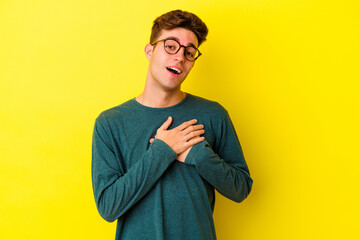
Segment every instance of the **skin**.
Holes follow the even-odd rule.
[[[135,99],[140,103],[146,106],[151,107],[160,108],[169,107],[179,103],[185,98],[186,94],[181,91],[181,85],[195,64],[187,60],[184,55],[184,48],[181,48],[178,53],[172,55],[167,53],[164,49],[163,42],[159,42],[154,46],[148,43],[145,47],[145,52],[146,56],[149,61],[149,66],[144,91]],[[169,117],[157,131],[155,138],[163,141],[169,145],[176,154],[178,154],[177,160],[183,163],[192,146],[204,140],[200,135],[204,134],[203,125],[197,123],[196,119],[191,120],[183,123],[177,127],[170,130],[168,129],[172,122],[172,117]],[[163,30],[157,40],[159,40],[171,37],[176,38],[180,44],[187,46],[191,44],[198,46],[198,41],[196,36],[192,31],[182,28],[176,28],[169,30]],[[182,73],[175,76],[169,72],[166,68],[171,66],[180,69]],[[155,139],[150,139],[151,144]]]

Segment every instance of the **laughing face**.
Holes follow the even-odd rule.
[[[160,41],[154,45],[147,44],[145,48],[145,52],[149,62],[149,67],[147,79],[147,83],[152,87],[159,88],[164,91],[170,92],[179,91],[182,83],[188,75],[194,64],[195,63],[186,59],[184,55],[184,47],[181,47],[179,51],[175,54],[170,54],[165,51],[164,46],[164,42]],[[168,39],[174,39],[184,46],[198,46],[198,41],[196,35],[192,31],[182,28],[176,28],[169,30],[163,30],[157,40]]]

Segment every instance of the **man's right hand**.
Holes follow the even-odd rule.
[[[200,135],[204,134],[203,125],[199,124],[200,125],[195,125],[198,120],[194,119],[183,123],[177,127],[167,131],[172,122],[172,117],[169,117],[157,131],[155,139],[159,139],[163,141],[169,145],[176,154],[179,154],[190,148],[196,144],[204,140],[204,137],[200,137]],[[152,139],[149,141],[152,142]]]

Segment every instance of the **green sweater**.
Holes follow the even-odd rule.
[[[252,182],[237,136],[226,110],[219,104],[202,98],[187,94],[186,98],[178,104],[167,108],[152,108],[139,104],[134,98],[118,106],[102,112],[96,120],[93,135],[92,164],[92,179],[94,195],[97,207],[100,214],[104,219],[110,222],[117,220],[116,239],[137,240],[153,240],[216,239],[214,224],[212,214],[214,209],[215,199],[214,188],[224,196],[234,201],[239,202],[246,198],[251,190]],[[150,145],[149,139],[154,137],[158,128],[164,123],[169,116],[173,116],[173,121],[169,129],[173,128],[188,120],[197,119],[199,124],[204,124],[205,140],[192,147],[184,163],[176,160],[177,154],[164,142],[156,138]]]

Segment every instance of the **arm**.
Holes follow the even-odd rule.
[[[215,152],[206,140],[192,147],[184,162],[195,166],[198,172],[204,179],[216,188],[219,193],[232,200],[238,202],[240,202],[246,198],[251,190],[253,180],[252,182],[248,168],[243,155],[241,147],[232,123],[227,113],[226,114],[220,125],[216,134],[217,139],[214,145],[216,152]]]
[[[147,193],[157,181],[176,157],[176,153],[164,142],[160,140],[156,140],[134,165],[125,172],[120,163],[124,160],[115,153],[112,146],[111,135],[105,119],[98,119],[95,124],[93,136],[92,157],[92,179],[94,195],[97,207],[100,214],[104,219],[110,222],[114,221],[121,216]]]
[[[178,153],[203,140],[198,138],[190,141],[190,137],[183,137],[189,133],[191,137],[193,131],[195,136],[199,135],[203,132],[195,131],[199,129],[192,126],[197,122],[193,120],[184,123],[178,127],[171,130],[167,130],[173,120],[170,117],[157,131],[158,139],[153,140],[149,148],[133,166],[125,172],[121,164],[124,162],[121,155],[115,153],[111,136],[111,132],[108,126],[105,118],[98,118],[95,124],[93,137],[92,174],[93,189],[96,203],[100,215],[107,221],[113,221],[121,216],[144,196],[154,185],[170,165],[175,159]]]

